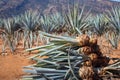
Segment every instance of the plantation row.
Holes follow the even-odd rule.
[[[104,14],[100,14],[94,15],[89,12],[91,11],[85,12],[84,11],[84,7],[81,9],[79,9],[77,5],[71,9],[67,10],[70,12],[62,14],[61,13],[57,13],[49,15],[41,15],[39,12],[35,11],[27,11],[23,14],[16,16],[11,17],[13,18],[4,19],[0,19],[0,35],[3,41],[3,52],[5,52],[7,45],[9,46],[12,52],[14,52],[17,46],[20,41],[24,41],[22,43],[24,48],[31,48],[35,43],[37,47],[38,46],[40,41],[41,42],[44,41],[45,43],[49,41],[50,40],[46,38],[41,35],[41,31],[43,31],[49,33],[57,34],[60,33],[64,33],[69,35],[74,36],[78,34],[87,34],[90,36],[94,35],[103,36],[107,38],[107,39],[111,44],[116,49],[118,44],[120,32],[120,8],[118,7],[112,8],[112,10],[108,10],[108,12]]]

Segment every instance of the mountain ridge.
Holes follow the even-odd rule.
[[[86,5],[87,9],[93,8],[92,9],[92,13],[102,13],[106,11],[106,10],[111,8],[113,6],[119,6],[120,4],[120,2],[111,1],[107,0],[1,0],[0,3],[0,17],[9,17],[14,15],[18,15],[23,13],[27,10],[37,10],[41,12],[39,13],[46,14],[57,12],[59,12],[67,10],[68,5],[74,3],[74,1],[79,3],[80,5],[80,7],[82,7],[84,3]]]

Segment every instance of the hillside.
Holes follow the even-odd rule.
[[[14,15],[17,15],[22,13],[26,11],[27,10],[39,10],[40,12],[45,14],[52,13],[59,11],[66,11],[67,9],[67,7],[70,3],[71,5],[74,1],[78,1],[80,5],[80,7],[82,7],[84,3],[86,5],[87,9],[88,9],[92,8],[92,12],[95,13],[101,13],[105,11],[107,10],[105,9],[110,9],[112,5],[113,6],[120,5],[120,2],[116,2],[107,0],[0,0],[0,17],[6,17]]]

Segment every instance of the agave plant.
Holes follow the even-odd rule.
[[[117,48],[119,40],[120,30],[120,8],[118,7],[113,7],[112,10],[109,10],[107,16],[106,17],[109,22],[109,28],[110,26],[108,34],[106,34],[108,38],[108,40],[114,48]],[[112,35],[111,36],[111,34],[112,34]],[[112,37],[109,37],[110,36]]]
[[[24,43],[23,41],[24,48],[27,47],[28,48],[32,47],[32,46],[34,42],[35,39],[36,41],[35,37],[36,39],[36,31],[38,31],[37,28],[38,30],[40,16],[38,12],[36,11],[34,12],[30,11],[26,11],[28,12],[24,12],[26,13],[21,16],[22,20],[22,23],[24,27],[24,35],[23,33],[24,37],[23,36],[24,40],[23,38]]]
[[[102,36],[104,34],[108,31],[108,21],[104,15],[102,14],[98,15],[97,15],[91,18],[93,19],[90,19],[92,27],[93,25],[93,30],[91,31],[95,31],[93,32],[99,36]]]
[[[14,29],[15,42],[15,45],[18,45],[19,41],[21,41],[23,37],[24,36],[20,36],[22,35],[23,26],[21,21],[22,19],[20,15],[19,16],[11,17],[16,21]]]
[[[4,19],[3,22],[4,22],[4,26],[2,27],[4,27],[3,34],[4,32],[3,36],[2,34],[3,40],[5,43],[4,44],[9,45],[10,48],[13,53],[15,50],[15,46],[16,48],[14,41],[15,43],[15,38],[17,38],[13,35],[15,35],[15,28],[17,21],[14,20],[16,19],[7,18],[9,19]],[[6,45],[4,45],[4,46],[5,46]]]
[[[46,15],[41,16],[40,23],[41,27],[40,25],[42,31],[49,33],[57,33],[61,32],[61,34],[64,27],[65,23],[63,16],[59,13],[54,13],[56,14]],[[41,35],[40,34],[41,39],[43,37],[44,41],[44,43],[48,43],[49,42],[49,38],[46,39]],[[42,39],[41,41],[43,41]],[[46,41],[48,42],[45,42]]]
[[[51,32],[56,30],[57,31],[61,28],[59,27],[63,27],[65,23],[64,19],[60,13],[54,13],[56,14],[49,15],[45,15],[41,16],[41,21],[40,19],[42,29],[44,32],[51,33]]]
[[[65,27],[65,21],[63,15],[60,14],[60,13],[56,13],[52,15],[51,16],[51,21],[53,25],[54,26],[50,28],[53,28],[53,31],[59,32],[61,29],[61,34],[62,32],[62,31]]]
[[[89,16],[90,18],[90,12],[89,14],[90,11],[87,12],[85,16],[84,13],[84,11],[85,7],[83,7],[80,11],[79,13],[79,9],[78,5],[75,5],[71,10],[69,7],[69,11],[67,15],[66,13],[65,20],[66,22],[69,30],[71,34],[72,33],[74,34],[78,33],[76,34],[80,33],[78,34],[84,33],[90,24],[88,22]]]
[[[120,8],[118,7],[113,7],[112,10],[109,10],[107,16],[105,17],[109,20],[109,24],[112,28],[112,32],[113,31],[119,35],[120,31]]]
[[[113,32],[108,32],[105,34],[106,38],[110,44],[111,44],[114,49],[117,49],[119,43],[120,37],[116,34]]]

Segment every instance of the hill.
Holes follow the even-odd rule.
[[[66,11],[69,4],[71,4],[75,1],[78,1],[80,5],[80,7],[82,7],[84,3],[86,5],[87,9],[87,10],[91,8],[92,8],[92,12],[95,13],[102,13],[108,9],[110,9],[112,5],[113,6],[120,5],[120,2],[118,2],[107,0],[0,0],[0,17],[7,17],[9,16],[18,15],[26,11],[27,10],[37,10],[44,14],[47,14],[57,12]]]

